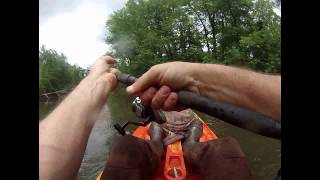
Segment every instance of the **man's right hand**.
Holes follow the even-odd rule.
[[[160,64],[154,66],[140,77],[134,84],[127,88],[127,92],[132,95],[139,95],[145,105],[151,105],[154,109],[172,110],[176,110],[182,108],[176,106],[178,97],[175,92],[181,90],[186,90],[200,94],[199,87],[195,78],[193,74],[196,69],[200,65],[195,63],[179,62],[170,62],[168,63]]]
[[[174,93],[183,90],[189,91],[220,101],[228,103],[264,114],[278,120],[281,120],[281,76],[277,75],[269,75],[258,73],[244,69],[215,64],[205,64],[181,62],[171,62],[153,66],[153,67],[139,78],[134,84],[127,88],[127,92],[132,95],[136,95],[140,97],[145,105],[151,105],[154,109],[173,110],[179,110],[182,108],[177,106],[178,95]]]

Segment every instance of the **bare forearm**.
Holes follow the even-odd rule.
[[[87,77],[76,87],[74,91],[70,93],[52,113],[39,124],[39,151],[40,179],[73,179],[75,178],[83,156],[89,135],[94,124],[95,120],[107,97],[107,95],[103,94],[106,90],[105,83],[100,81],[95,77]]]
[[[243,107],[259,112],[272,117],[277,120],[281,120],[281,76],[266,75],[238,68],[220,65],[210,64],[199,64],[197,69],[193,75],[195,78],[199,88],[200,94]]]

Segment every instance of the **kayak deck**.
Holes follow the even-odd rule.
[[[155,180],[180,180],[184,179],[189,180],[199,180],[202,178],[198,175],[192,175],[187,173],[185,166],[181,141],[177,141],[177,142],[171,144],[167,146],[166,151],[166,159],[162,161],[159,165],[157,170],[154,175],[152,179]],[[204,142],[216,139],[218,138],[214,132],[209,128],[209,126],[198,117],[198,120],[202,122],[203,124],[203,133],[199,140],[200,142]],[[150,140],[149,132],[150,124],[148,124],[148,125],[144,127],[142,126],[138,126],[136,130],[134,131],[132,135],[138,138],[140,138],[146,140]],[[96,179],[96,180],[100,180],[100,178],[102,174],[102,171],[97,178]]]

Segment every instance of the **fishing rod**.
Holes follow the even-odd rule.
[[[213,99],[190,92],[186,91],[177,91],[178,97],[178,104],[184,107],[193,109],[217,118],[228,123],[261,135],[272,138],[281,139],[281,124],[275,120],[260,113],[256,112],[243,108],[230,104]],[[133,76],[128,74],[120,73],[116,74],[118,81],[128,86],[132,85],[137,79]]]

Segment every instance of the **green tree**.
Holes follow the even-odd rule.
[[[62,54],[57,53],[55,50],[47,49],[43,45],[39,51],[39,93],[42,94],[47,92],[51,92],[64,89],[67,89],[72,87],[79,83],[80,80],[85,76],[85,72],[82,68],[75,65],[71,65],[67,63],[67,58]]]
[[[280,21],[280,17],[273,12],[273,7],[275,7],[275,3],[273,2],[262,0],[258,0],[255,4],[254,10],[252,13],[254,23],[253,27],[254,31],[247,36],[242,37],[240,41],[240,45],[242,48],[245,55],[245,59],[250,67],[258,70],[262,70],[266,72],[274,72],[278,73],[281,72],[281,40]]]
[[[280,72],[280,17],[273,12],[273,8],[279,6],[279,3],[275,3],[267,0],[213,0],[128,0],[126,6],[113,14],[106,24],[108,32],[106,43],[110,44],[113,50],[107,53],[120,59],[120,63],[116,66],[122,70],[137,75],[141,74],[154,64],[162,63],[172,60],[178,60],[194,62],[217,63],[248,66],[257,70],[267,72]]]

